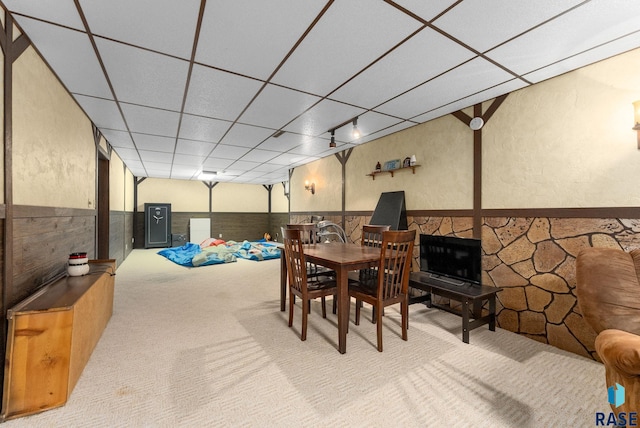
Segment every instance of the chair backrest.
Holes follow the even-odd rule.
[[[378,299],[386,300],[395,298],[402,294],[406,294],[408,290],[408,284],[411,267],[414,243],[416,234],[415,230],[409,230],[405,231],[387,231],[383,232],[383,240],[381,248],[381,257],[378,270]]]
[[[590,247],[581,250],[577,255],[576,264],[576,294],[579,307],[584,318],[597,334],[606,329],[617,329],[640,335],[640,283],[638,276],[640,269],[640,249],[635,249],[627,252],[620,249],[597,247]]]
[[[389,231],[390,227],[389,225],[368,225],[364,224],[362,229],[361,244],[362,246],[377,247],[381,247],[382,241],[383,232]]]
[[[317,224],[313,223],[302,223],[300,224],[287,224],[287,229],[292,229],[302,231],[301,236],[303,243],[318,243],[318,228]]]
[[[305,258],[302,246],[303,244],[302,234],[303,232],[297,229],[283,229],[283,235],[284,251],[286,260],[287,270],[290,286],[306,294],[307,280],[307,270]]]

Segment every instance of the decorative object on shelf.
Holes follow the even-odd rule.
[[[71,253],[69,256],[67,271],[69,276],[81,276],[85,275],[89,272],[90,268],[88,262],[87,252],[77,252],[75,253]]]
[[[375,170],[378,171],[382,170],[381,169],[381,165],[380,162],[377,162],[376,167],[375,165]]]
[[[386,162],[385,163],[383,169],[383,170],[387,171],[389,170],[393,170],[397,169],[401,167],[401,163],[400,159],[396,159],[394,160],[390,160]]]
[[[306,190],[310,191],[312,195],[315,194],[315,183],[311,183],[307,180],[306,182],[305,180],[305,190]]]
[[[417,161],[416,158],[415,154],[410,157],[410,166],[415,166]]]
[[[410,157],[406,157],[403,162],[403,168],[410,167],[411,164],[409,163],[411,162]]]
[[[367,174],[367,176],[371,176],[375,181],[375,176],[381,174],[390,174],[393,178],[394,176],[394,172],[398,171],[402,171],[411,170],[415,175],[415,169],[420,166],[416,164],[405,168],[406,167],[399,166],[398,168],[390,169],[385,169],[372,171],[371,173]]]

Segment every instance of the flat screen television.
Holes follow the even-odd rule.
[[[422,234],[420,236],[420,270],[431,274],[459,281],[470,282],[476,284],[481,284],[481,240],[469,238],[462,238],[451,236],[441,236]]]

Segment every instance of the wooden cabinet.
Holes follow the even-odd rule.
[[[115,260],[90,260],[90,274],[78,277],[64,277],[42,288],[28,298],[7,311],[8,326],[2,410],[2,420],[31,414],[64,405],[76,384],[112,314],[114,288]]]

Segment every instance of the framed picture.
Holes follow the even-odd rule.
[[[401,163],[400,159],[396,159],[394,160],[390,160],[386,162],[385,163],[383,169],[384,170],[392,170],[397,169],[401,167]]]

